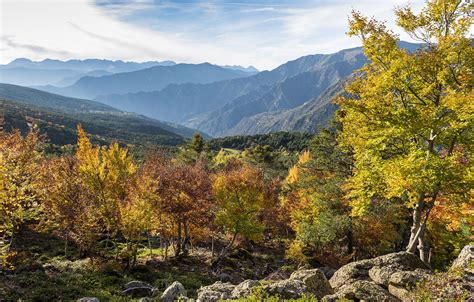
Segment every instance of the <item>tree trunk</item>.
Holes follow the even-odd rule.
[[[420,198],[414,208],[413,213],[413,224],[411,228],[411,234],[409,243],[406,250],[407,252],[415,254],[417,248],[418,250],[420,259],[429,266],[428,253],[429,249],[427,245],[425,233],[427,221],[433,206],[434,198],[433,198],[432,202],[428,203],[425,202],[425,194],[420,194]]]
[[[148,231],[147,233],[148,245],[150,253],[150,258],[154,257],[153,256],[153,253],[151,244],[150,235]]]
[[[182,229],[181,222],[178,222],[178,235],[176,247],[175,253],[175,257],[179,256],[181,252],[181,248],[182,234]]]
[[[187,221],[185,221],[183,222],[184,230],[184,236],[181,249],[183,254],[186,255],[188,254],[187,247],[189,241],[189,237]]]
[[[424,194],[420,194],[418,201],[415,206],[413,210],[413,219],[412,226],[410,232],[411,232],[410,237],[409,243],[407,247],[407,252],[414,253],[415,253],[416,249],[416,242],[418,242],[418,237],[420,232],[421,220],[422,213],[423,209],[424,199]]]
[[[211,235],[211,259],[215,258],[214,257],[214,237],[215,236]]]

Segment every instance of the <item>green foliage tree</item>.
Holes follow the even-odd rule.
[[[264,204],[264,188],[262,175],[260,171],[245,163],[239,167],[230,171],[225,171],[217,175],[213,183],[213,187],[218,209],[216,215],[215,223],[223,228],[225,233],[230,234],[232,238],[227,246],[223,251],[222,256],[232,247],[238,235],[248,239],[260,239],[264,228],[262,222],[258,220]]]
[[[385,24],[365,17],[357,12],[353,12],[350,22],[349,35],[361,37],[365,53],[370,61],[346,89],[349,95],[339,98],[341,108],[338,115],[343,127],[339,137],[341,142],[353,150],[355,162],[354,174],[348,182],[346,189],[355,215],[362,215],[373,200],[381,198],[392,201],[402,201],[413,210],[413,223],[407,251],[414,253],[418,247],[420,258],[427,263],[428,251],[425,232],[430,212],[441,197],[451,204],[472,202],[473,175],[472,168],[474,94],[472,90],[473,82],[474,51],[469,34],[473,19],[473,4],[468,1],[447,0],[443,1],[429,1],[419,14],[413,13],[410,7],[396,8],[397,24],[412,37],[424,43],[420,49],[411,53],[398,46],[398,37],[386,28]]]
[[[196,163],[200,158],[205,157],[209,154],[209,149],[208,142],[206,142],[200,133],[196,132],[188,143],[182,146],[179,151],[177,157],[181,162],[188,163]]]

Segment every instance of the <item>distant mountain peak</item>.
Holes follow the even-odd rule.
[[[221,67],[233,70],[235,70],[252,73],[258,73],[259,71],[259,70],[255,68],[255,67],[251,65],[247,67],[245,67],[238,65],[223,65],[225,66],[221,66]]]

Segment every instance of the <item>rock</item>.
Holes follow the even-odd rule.
[[[94,297],[84,297],[79,299],[78,298],[77,302],[100,302],[100,300],[98,298]]]
[[[333,276],[336,271],[336,269],[329,267],[318,267],[319,271],[320,269],[324,274],[327,280],[328,280]]]
[[[304,294],[308,293],[307,287],[303,281],[295,279],[286,279],[288,280],[283,280],[264,285],[261,287],[263,292],[267,293],[270,296],[277,296],[282,299],[294,299],[302,297]]]
[[[265,276],[264,280],[269,281],[278,281],[288,279],[291,274],[291,272],[287,270],[279,269],[278,270],[270,274],[266,277]]]
[[[220,280],[218,281],[225,282],[232,282],[233,278],[229,274],[225,273],[221,273],[216,277]]]
[[[254,280],[246,280],[235,286],[231,294],[231,298],[234,299],[238,299],[244,297],[250,296],[252,293],[252,288],[256,286],[260,286],[262,284],[258,281]]]
[[[454,261],[451,267],[451,269],[455,269],[466,268],[470,266],[474,261],[474,245],[466,245],[461,251],[457,258]]]
[[[421,281],[426,279],[430,277],[431,273],[429,270],[417,269],[413,271],[402,271],[396,272],[392,274],[389,280],[389,284],[397,286],[405,287],[407,288],[414,287]]]
[[[403,301],[411,301],[416,300],[412,293],[412,289],[415,288],[418,283],[423,281],[429,278],[431,272],[427,270],[418,269],[414,271],[402,271],[396,272],[392,274],[389,280],[388,291],[394,296],[398,298]]]
[[[386,290],[373,282],[361,280],[353,282],[355,283],[342,286],[336,294],[330,295],[323,297],[322,301],[332,302],[337,301],[341,299],[346,299],[356,301],[379,302],[396,302],[401,301],[392,295]]]
[[[129,295],[133,297],[142,297],[146,296],[151,297],[156,296],[158,293],[158,289],[153,287],[153,286],[145,282],[139,281],[131,281],[124,285],[124,289],[122,293],[126,295]]]
[[[198,301],[207,302],[215,302],[226,299],[230,299],[232,293],[236,286],[229,283],[225,283],[218,281],[213,284],[208,286],[201,287],[198,291]]]
[[[141,298],[137,301],[140,302],[156,302],[156,300],[152,298],[146,297],[142,298]]]
[[[383,267],[377,266],[373,266],[368,272],[370,279],[376,283],[385,287],[387,287],[389,283],[390,277],[396,272],[398,272],[391,266],[381,266]]]
[[[333,293],[331,286],[322,271],[318,269],[307,269],[301,270],[296,271],[291,274],[290,279],[304,281],[302,282],[305,284],[307,292],[313,295],[318,299],[320,299],[325,296]]]
[[[338,270],[334,273],[333,277],[329,280],[331,287],[335,290],[341,287],[355,282],[359,280],[365,280],[369,279],[368,272],[375,264],[370,260],[361,260],[363,261],[352,262],[343,266]]]
[[[416,255],[405,252],[398,252],[385,255],[371,259],[353,262],[346,265],[337,270],[329,281],[333,289],[336,290],[341,287],[355,282],[361,280],[370,280],[372,276],[377,283],[388,286],[390,275],[398,271],[407,271],[414,270],[418,268],[423,269],[427,269],[427,267]],[[372,269],[371,277],[368,272]],[[380,267],[377,269],[373,269],[375,267]]]
[[[175,281],[164,291],[160,298],[160,301],[165,302],[171,302],[181,297],[184,298],[186,295],[186,291],[184,287],[180,282],[176,281]]]

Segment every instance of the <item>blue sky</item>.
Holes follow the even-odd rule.
[[[243,0],[186,1],[146,0],[125,1],[115,0],[0,0],[0,36],[2,43],[0,50],[0,62],[5,63],[19,56],[40,60],[48,57],[60,59],[79,58],[102,58],[140,61],[151,60],[174,60],[180,62],[200,63],[205,61],[222,65],[227,64],[252,65],[260,69],[271,69],[287,61],[305,55],[319,53],[330,53],[341,49],[360,45],[359,40],[346,37],[347,17],[352,9],[357,9],[368,15],[387,21],[389,26],[394,26],[393,8],[409,3],[417,10],[423,5],[423,1],[389,0],[361,0],[357,1],[339,0],[259,0],[255,1]]]

